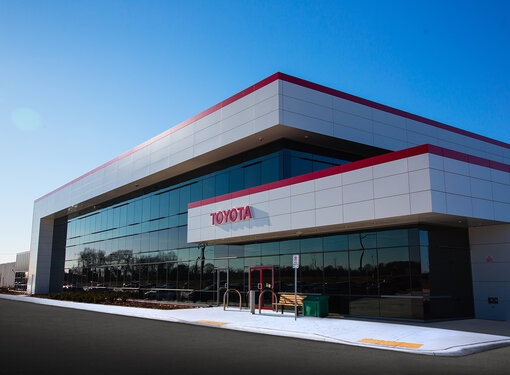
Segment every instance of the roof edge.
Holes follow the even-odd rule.
[[[279,72],[278,75],[279,79],[321,92],[328,94],[376,109],[423,123],[445,130],[466,136],[502,147],[510,149],[510,144],[500,141],[446,124],[417,115],[401,110],[363,98],[356,96],[334,89],[302,79]]]
[[[188,210],[194,208],[228,200],[261,192],[275,189],[313,180],[373,166],[394,161],[424,154],[431,154],[464,162],[510,173],[510,165],[482,158],[437,146],[428,144],[421,145],[368,158],[310,173],[281,180],[249,188],[199,201],[188,203]]]
[[[281,72],[277,72],[213,106],[182,122],[174,126],[162,133],[150,139],[114,158],[103,164],[38,198],[33,202],[36,203],[61,190],[130,155],[137,151],[146,147],[170,134],[175,132],[234,102],[279,79],[291,83],[331,95],[403,117],[417,121],[459,134],[509,149],[510,149],[510,144],[496,140],[432,120],[362,98],[296,77]]]

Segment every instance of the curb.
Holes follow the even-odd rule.
[[[115,315],[179,323],[197,326],[261,334],[307,340],[362,347],[367,348],[402,352],[419,355],[438,356],[464,356],[505,346],[510,346],[510,338],[480,343],[453,346],[438,350],[416,350],[400,347],[370,344],[352,341],[344,340],[315,333],[308,333],[285,330],[280,330],[262,327],[244,326],[234,323],[227,323],[223,325],[212,324],[204,322],[184,320],[169,316],[164,318],[160,316],[149,316],[141,314],[133,314],[133,309],[143,312],[166,311],[156,309],[138,308],[110,305],[92,304],[79,302],[65,301],[38,298],[25,295],[6,295],[0,294],[0,298],[10,300],[64,308],[68,308]],[[101,308],[103,306],[108,306],[109,312]],[[111,311],[112,308],[118,311]]]

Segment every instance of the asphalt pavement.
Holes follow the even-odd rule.
[[[382,350],[402,351],[417,354],[439,356],[461,356],[505,346],[510,346],[510,336],[500,334],[506,332],[510,323],[506,322],[493,322],[490,328],[494,333],[489,334],[462,329],[452,329],[450,324],[442,328],[430,326],[428,322],[420,324],[397,324],[387,321],[365,321],[358,319],[345,318],[337,319],[301,316],[295,321],[293,312],[282,313],[266,309],[259,314],[251,314],[247,309],[241,310],[237,307],[231,306],[225,310],[221,307],[166,310],[74,302],[32,297],[24,295],[0,295],[1,299],[13,300],[58,307],[163,321],[214,327],[223,329],[312,340],[317,341],[375,348]],[[484,320],[472,319],[462,324],[471,328],[487,328]]]
[[[365,374],[375,371],[381,374],[508,374],[510,367],[510,346],[459,357],[440,357],[419,355],[268,335],[259,334],[122,316],[0,299],[0,367],[4,374],[206,374],[259,374],[263,373],[324,374]]]

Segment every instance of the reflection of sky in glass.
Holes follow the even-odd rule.
[[[378,260],[379,264],[384,265],[393,262],[402,262],[409,261],[409,252],[408,247],[394,247],[396,248],[391,248],[379,249],[378,256]]]
[[[429,251],[428,247],[424,246],[423,246],[421,247],[420,247],[421,267],[421,272],[424,273],[428,273],[430,272],[429,265]]]

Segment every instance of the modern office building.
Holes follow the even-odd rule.
[[[237,289],[245,296],[249,290],[271,289],[278,293],[294,291],[293,255],[300,255],[298,293],[328,295],[330,314],[425,320],[464,317],[510,320],[510,145],[278,72],[36,200],[34,210],[28,286],[29,293],[57,292],[66,287],[107,288],[129,290],[162,298],[208,302],[215,301],[228,276],[229,287]]]
[[[26,291],[27,286],[27,282],[29,262],[30,251],[24,251],[16,254],[16,261],[2,264],[0,264],[0,287],[14,288],[16,290],[22,291]]]

